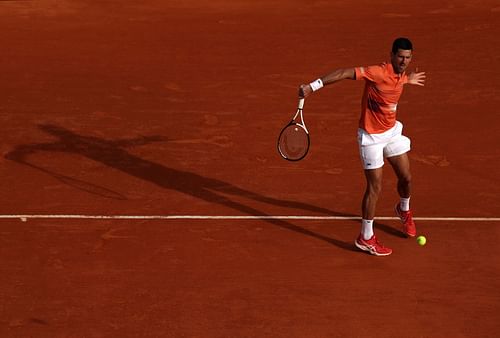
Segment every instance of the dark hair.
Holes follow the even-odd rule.
[[[413,49],[411,41],[409,39],[402,37],[395,39],[392,46],[392,53],[395,54],[397,53],[399,49],[407,50],[411,50]]]

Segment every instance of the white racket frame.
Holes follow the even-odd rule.
[[[300,114],[300,123],[298,123],[296,124],[300,126],[307,132],[305,133],[309,134],[308,130],[305,124],[305,122],[303,116],[303,110],[305,98],[300,98],[298,104],[297,112],[292,120],[292,122],[296,120],[296,119]]]

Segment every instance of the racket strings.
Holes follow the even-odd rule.
[[[283,130],[279,139],[278,146],[280,152],[284,158],[291,160],[298,160],[304,157],[308,151],[309,145],[309,139],[308,135],[302,126],[296,124],[292,124],[287,127]]]

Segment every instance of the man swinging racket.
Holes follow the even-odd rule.
[[[365,86],[362,101],[362,107],[358,132],[358,140],[360,155],[367,183],[365,193],[362,202],[362,219],[361,232],[355,242],[356,247],[377,256],[386,256],[392,254],[392,249],[384,246],[377,240],[373,230],[373,222],[375,215],[376,205],[382,186],[382,168],[384,164],[384,157],[391,164],[398,179],[397,190],[400,196],[400,201],[394,208],[402,223],[404,233],[410,237],[416,236],[416,227],[409,207],[411,191],[411,176],[409,160],[407,153],[410,149],[410,139],[402,135],[403,125],[395,119],[398,101],[402,93],[404,84],[410,84],[423,86],[425,81],[425,72],[413,72],[409,74],[404,73],[412,59],[412,42],[406,38],[397,38],[393,43],[390,58],[390,62],[372,66],[338,69],[308,84],[301,85],[299,89],[299,97],[304,98],[323,87],[345,79],[359,80],[364,78]]]

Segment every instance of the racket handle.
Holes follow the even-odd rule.
[[[298,104],[298,109],[302,110],[304,105],[304,98],[300,98]]]

